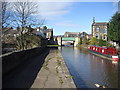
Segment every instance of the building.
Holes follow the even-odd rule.
[[[11,29],[13,28],[2,28],[2,42],[5,43],[15,43],[16,37],[19,36],[19,32],[16,30]]]
[[[33,29],[32,32],[34,34],[42,36],[44,39],[46,37],[44,33],[42,28],[38,27],[36,28],[31,28]]]
[[[2,41],[2,53],[6,53],[9,52],[16,50],[16,37],[19,36],[19,33],[16,29],[15,31],[12,27],[10,28],[2,28],[1,43]]]
[[[53,29],[47,29],[46,32],[46,38],[49,40],[53,38]]]
[[[92,36],[91,34],[87,34],[86,36],[87,40],[89,40],[93,37]]]
[[[102,38],[103,40],[107,40],[107,33],[108,23],[106,22],[95,22],[95,18],[93,18],[92,29],[92,37],[94,37],[98,39]]]
[[[76,37],[80,36],[80,32],[65,32],[64,37]]]
[[[80,37],[82,38],[86,38],[87,33],[86,32],[82,32],[81,34],[80,32]]]
[[[31,32],[33,33],[41,36],[48,39],[49,40],[53,38],[53,29],[49,29],[49,28],[45,30],[43,28],[37,27],[38,28],[33,28],[35,29]]]

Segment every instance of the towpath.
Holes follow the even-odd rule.
[[[72,77],[69,72],[67,67],[66,66],[66,65],[63,58],[62,57],[61,53],[59,52],[61,51],[55,50],[50,50],[50,52],[46,59],[45,60],[45,61],[42,68],[41,69],[36,78],[31,88],[76,88],[76,87],[73,81]]]

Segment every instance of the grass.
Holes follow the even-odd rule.
[[[44,66],[44,69],[48,70],[50,69],[46,66],[49,64],[45,63],[44,62],[43,68]]]
[[[48,58],[47,61],[48,61],[53,58]]]
[[[61,85],[64,83],[61,76],[60,78],[59,76],[59,81]]]
[[[57,60],[57,65],[60,66],[61,66],[61,61]]]
[[[74,77],[70,75],[66,75],[66,78],[72,78]]]
[[[61,61],[57,60],[57,65],[56,69],[57,75],[59,73],[58,68],[60,65],[61,67]]]
[[[60,45],[46,45],[49,47],[60,47]]]
[[[50,59],[52,59],[52,58],[48,58],[43,65],[44,69],[49,70],[49,68],[47,67]]]
[[[58,74],[59,73],[58,69],[58,65],[56,68],[56,73]]]
[[[55,50],[55,53],[58,54],[58,50]]]
[[[59,59],[63,59],[61,57],[58,56],[55,58]]]

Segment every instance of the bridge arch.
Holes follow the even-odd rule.
[[[80,41],[80,37],[57,37],[57,39],[58,45],[62,45],[63,42],[68,42],[73,43],[74,46],[77,46],[78,45]]]

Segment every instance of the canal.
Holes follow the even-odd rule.
[[[117,64],[115,64],[110,61],[106,59],[101,58],[90,53],[86,50],[85,49],[81,49],[76,47],[59,47],[59,49],[61,52],[63,57],[70,72],[73,77],[73,79],[78,89],[79,88],[95,88],[95,84],[98,83],[98,84],[107,86],[109,88],[117,88],[118,86],[118,69]]]

